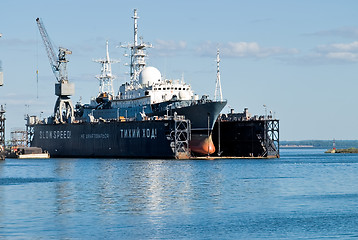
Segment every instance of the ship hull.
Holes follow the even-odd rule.
[[[153,111],[150,115],[162,116],[167,114],[172,115],[176,112],[179,115],[183,115],[187,119],[191,120],[191,128],[193,132],[207,130],[207,129],[212,130],[214,126],[215,122],[219,115],[221,111],[227,103],[226,101],[209,101],[202,103],[198,102],[184,107],[176,107],[176,101],[170,101],[151,106]],[[168,107],[168,111],[164,110]]]
[[[95,118],[114,119],[124,115],[127,118],[133,118],[137,117],[137,113],[139,114],[141,108],[145,112],[147,117],[155,116],[176,115],[174,114],[185,116],[186,119],[190,120],[191,124],[191,140],[189,144],[191,152],[197,155],[203,155],[215,153],[215,147],[211,135],[215,122],[221,111],[227,103],[226,101],[209,101],[205,100],[189,101],[179,101],[168,101],[156,104],[148,105],[144,107],[143,106],[139,106],[131,108],[117,108],[105,109],[87,110],[88,112],[92,112]]]
[[[176,108],[168,110],[168,113],[172,115],[175,111],[179,115],[183,115],[191,121],[191,139],[189,143],[190,148],[191,152],[195,155],[209,155],[215,153],[215,146],[213,142],[211,134],[216,120],[218,117],[221,111],[225,106],[227,102],[225,101],[221,102],[217,101],[212,101],[208,102],[200,103],[190,105],[186,107]],[[154,111],[154,115],[162,115],[167,114],[167,111],[155,111],[157,109],[164,109],[168,106],[175,105],[175,102],[173,103],[161,103],[160,107],[155,106],[153,107]]]
[[[194,135],[193,133],[189,144],[190,148],[194,156],[195,155],[209,155],[214,153],[216,149],[212,139],[212,135],[203,134],[195,133]]]
[[[37,124],[33,125],[33,137],[31,142],[31,146],[40,147],[48,152],[53,157],[76,157],[93,158],[97,157],[104,158],[175,158],[175,154],[171,146],[171,142],[168,138],[172,121],[146,121],[124,122],[106,122],[90,123],[68,124]]]

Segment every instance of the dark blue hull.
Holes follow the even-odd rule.
[[[219,115],[221,111],[227,103],[226,101],[221,102],[219,101],[208,101],[201,103],[200,101],[189,104],[191,105],[180,107],[176,107],[176,101],[170,101],[157,104],[152,104],[152,111],[153,111],[152,115],[156,115],[160,116],[166,114],[173,115],[175,111],[178,115],[183,115],[187,119],[191,120],[191,128],[194,132],[203,130],[207,132],[208,128],[211,130],[213,129],[215,122]]]
[[[159,121],[144,121],[122,122],[108,122],[86,123],[62,124],[38,124],[32,125],[33,129],[33,134],[31,146],[40,147],[50,153],[51,157],[82,157],[86,158],[90,157],[121,158],[175,158],[175,154],[172,147],[172,139],[170,139],[170,133],[173,128],[173,121],[167,120],[161,120]]]
[[[147,116],[160,116],[169,115],[173,116],[175,112],[179,115],[183,115],[187,119],[191,120],[191,127],[193,131],[199,130],[203,130],[212,129],[216,120],[220,113],[227,103],[226,101],[211,101],[207,100],[203,101],[199,100],[194,101],[190,100],[185,101],[183,100],[179,100],[175,101],[168,101],[160,103],[150,105],[140,106],[135,106],[128,108],[112,108],[110,104],[105,108],[93,109],[92,108],[86,109],[86,114],[82,115],[79,117],[85,117],[85,115],[89,113],[93,114],[94,118],[99,119],[99,118],[108,119],[118,119],[119,117],[132,118],[140,118],[140,113],[144,111]]]

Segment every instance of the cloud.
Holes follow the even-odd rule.
[[[274,20],[271,18],[262,18],[260,19],[255,19],[250,22],[255,24],[258,23],[265,23],[265,24]]]
[[[30,39],[22,39],[14,38],[8,39],[4,38],[3,40],[2,38],[2,42],[5,46],[14,47],[23,47],[32,46],[36,46],[37,43],[36,40]]]
[[[310,57],[316,62],[327,63],[327,62],[336,63],[347,63],[358,62],[358,41],[354,41],[356,42],[346,43],[340,43],[324,45],[320,45],[315,48],[313,53]]]
[[[186,50],[187,48],[187,44],[185,41],[181,41],[165,40],[157,39],[155,42],[154,47],[154,51],[152,51],[155,55],[162,56],[175,56],[179,53]]]
[[[314,32],[315,33],[305,34],[308,36],[323,36],[321,37],[331,36],[347,38],[351,38],[356,39],[358,38],[358,28],[354,27],[342,27],[340,28],[322,31]]]
[[[212,56],[213,49],[219,47],[222,55],[228,57],[252,58],[263,58],[279,56],[298,54],[298,49],[291,49],[279,47],[264,47],[260,46],[257,42],[229,42],[224,44],[220,44],[220,46],[216,45],[211,42],[206,42],[196,49],[198,53],[203,56],[208,56],[206,55]]]
[[[35,47],[37,43],[35,40],[30,39],[26,39],[10,38],[8,39],[3,37],[1,40],[1,45],[7,48],[12,50],[12,52],[20,52],[21,54],[26,53],[32,52],[33,50],[37,48]]]
[[[321,45],[317,47],[317,51],[320,52],[358,52],[358,41],[354,41],[356,42],[348,43],[339,43],[327,45]]]

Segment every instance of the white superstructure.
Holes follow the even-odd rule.
[[[146,47],[152,47],[152,45],[147,43],[143,43],[141,38],[138,44],[138,34],[137,11],[135,8],[133,17],[134,21],[134,43],[130,45],[124,46],[131,49],[130,78],[130,82],[122,84],[119,89],[119,95],[112,101],[112,107],[118,107],[123,108],[148,104],[159,103],[171,100],[190,100],[199,98],[194,95],[190,85],[179,79],[175,80],[164,79],[158,69],[150,66],[146,66],[146,62],[145,60],[147,56],[146,51]]]
[[[78,105],[77,115],[86,120],[90,117],[97,119],[116,119],[121,118],[142,120],[146,117],[169,115],[176,113],[184,116],[190,120],[192,125],[192,129],[203,130],[211,129],[218,115],[227,102],[225,101],[211,101],[206,94],[200,97],[194,94],[190,85],[184,82],[184,78],[178,79],[168,79],[162,76],[161,72],[156,68],[151,66],[147,66],[146,61],[147,56],[146,49],[153,46],[148,43],[144,43],[142,38],[138,38],[138,18],[137,11],[135,8],[133,17],[134,21],[134,38],[133,43],[120,46],[130,49],[130,80],[120,85],[118,93],[112,96],[113,90],[112,84],[113,76],[110,70],[112,61],[109,59],[108,46],[106,50],[106,60],[99,61],[102,65],[102,71],[101,75],[96,77],[100,80],[100,89],[98,97],[92,98],[90,104]]]

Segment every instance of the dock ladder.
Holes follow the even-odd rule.
[[[175,126],[173,134],[174,136],[174,143],[173,150],[175,154],[175,158],[178,159],[188,159],[190,156],[189,141],[191,138],[191,125],[190,120],[186,119],[182,116],[174,115],[174,120]]]

